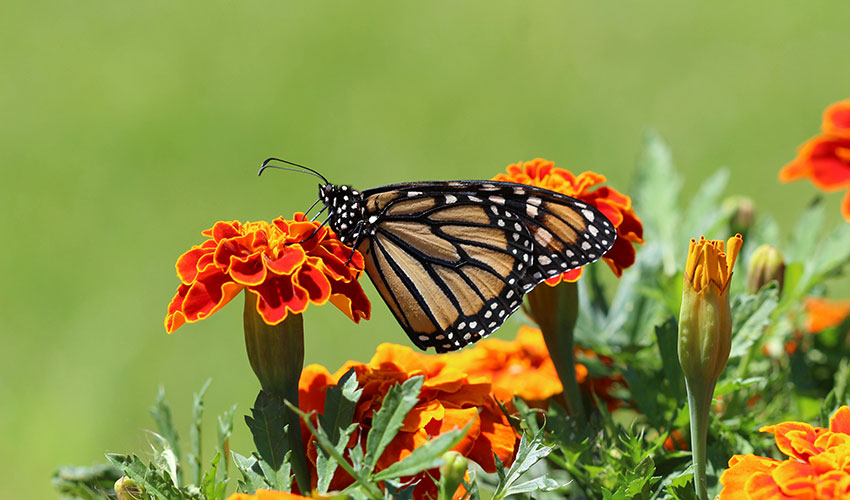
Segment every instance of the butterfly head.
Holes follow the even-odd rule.
[[[329,183],[319,186],[319,197],[330,212],[329,224],[342,242],[351,245],[357,238],[362,227],[361,223],[364,219],[364,202],[362,193],[347,185],[337,186]]]

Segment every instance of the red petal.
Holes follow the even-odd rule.
[[[369,320],[371,311],[371,305],[364,291],[360,285],[355,279],[349,282],[335,281],[331,282],[332,294],[329,301],[357,324],[362,319]]]
[[[259,294],[258,311],[268,325],[276,325],[286,318],[288,309],[294,313],[302,313],[306,308],[309,302],[309,297],[306,290],[294,283],[291,275],[285,275],[275,278],[271,277],[260,286],[249,288]]]
[[[846,137],[850,137],[850,99],[832,104],[825,110],[823,119],[822,128],[825,133],[838,136]]]
[[[307,258],[303,248],[299,245],[291,245],[285,247],[282,254],[276,259],[267,262],[268,269],[272,272],[279,275],[291,275],[299,266],[303,265]]]
[[[327,302],[331,293],[331,285],[327,277],[321,271],[314,267],[310,266],[303,266],[295,277],[295,283],[305,289],[311,301],[317,305],[321,305]]]

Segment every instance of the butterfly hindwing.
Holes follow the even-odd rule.
[[[487,335],[496,329],[521,305],[524,294],[540,281],[597,259],[614,243],[613,227],[599,212],[579,201],[550,191],[517,184],[479,181],[459,181],[398,184],[363,192],[365,211],[359,249],[365,257],[367,273],[409,337],[421,350],[432,346],[439,352],[456,350]]]

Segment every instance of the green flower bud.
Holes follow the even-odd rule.
[[[746,234],[753,225],[755,218],[755,207],[754,202],[750,198],[743,196],[732,196],[723,201],[723,211],[728,214],[730,230],[735,233]]]
[[[137,483],[125,475],[119,478],[113,486],[119,500],[141,500],[144,496],[144,491]]]
[[[706,442],[710,407],[716,383],[728,360],[731,346],[731,331],[732,321],[730,308],[729,287],[735,262],[743,242],[741,235],[737,234],[725,244],[720,240],[691,240],[683,281],[683,295],[679,321],[678,355],[685,378],[689,407],[694,469],[694,484],[699,500],[708,500],[706,481]]]
[[[785,263],[782,254],[775,247],[765,244],[756,249],[751,258],[747,272],[747,281],[746,286],[748,293],[755,293],[764,286],[773,281],[777,282],[780,294],[784,283],[785,267]]]
[[[451,499],[464,479],[468,466],[468,460],[460,452],[450,450],[442,455],[442,459],[446,462],[440,466],[439,498],[444,499]]]

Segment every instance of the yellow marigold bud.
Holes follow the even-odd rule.
[[[682,303],[679,320],[679,359],[686,378],[692,378],[715,381],[725,367],[731,345],[731,317],[728,287],[736,258],[742,244],[742,239],[739,234],[727,241],[728,249],[724,247],[724,242],[719,240],[692,240],[689,249],[684,279]]]
[[[442,455],[442,459],[446,462],[440,467],[440,479],[439,483],[440,497],[448,499],[453,498],[455,493],[462,482],[466,474],[468,466],[468,459],[460,453],[456,451],[448,451]]]
[[[755,293],[764,286],[773,281],[777,282],[780,294],[784,283],[785,265],[783,257],[779,250],[772,246],[766,244],[757,248],[753,254],[749,263],[747,274],[747,290],[750,294]]]
[[[710,407],[716,383],[727,362],[730,353],[732,320],[730,307],[729,288],[734,264],[743,242],[741,235],[737,235],[724,244],[720,239],[711,241],[701,237],[699,241],[691,240],[683,281],[683,295],[679,321],[678,355],[685,378],[688,397],[695,478],[694,482],[697,496],[701,500],[708,500],[706,481],[706,442]]]

